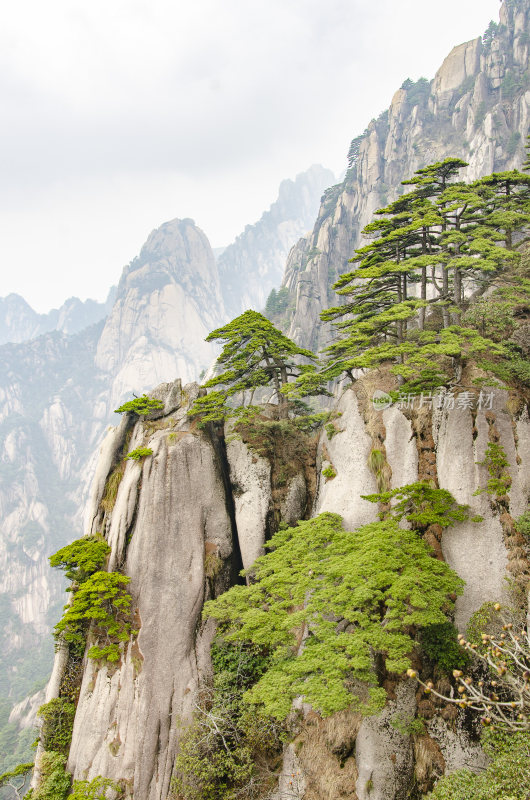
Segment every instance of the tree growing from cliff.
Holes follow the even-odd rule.
[[[217,360],[217,368],[222,370],[203,385],[207,388],[222,387],[204,398],[199,398],[190,411],[191,416],[208,416],[209,421],[220,421],[226,413],[226,402],[228,398],[250,392],[250,404],[257,388],[272,387],[274,397],[278,404],[280,418],[287,418],[289,409],[287,390],[289,382],[298,377],[315,373],[316,356],[309,350],[300,347],[280,331],[263,315],[254,311],[247,311],[226,325],[211,332],[205,341],[220,341],[224,343],[222,351]],[[316,384],[306,380],[306,395],[323,393],[322,379]],[[300,363],[304,360],[312,363]]]
[[[403,384],[403,391],[431,390],[458,376],[466,358],[486,353],[495,357],[505,356],[503,346],[492,342],[474,329],[462,327],[461,318],[467,304],[465,286],[487,288],[499,274],[520,258],[512,248],[513,234],[530,221],[529,177],[515,171],[489,176],[470,185],[452,180],[466,163],[458,159],[450,158],[419,170],[403,184],[415,186],[413,190],[376,213],[376,218],[363,232],[374,241],[357,250],[351,261],[356,268],[340,277],[334,285],[342,303],[321,313],[321,319],[334,323],[337,333],[335,341],[326,348],[326,376],[333,379],[344,373],[353,379],[355,370],[373,368],[384,362],[393,363],[392,370]]]
[[[102,537],[94,536],[85,536],[64,547],[49,557],[50,566],[64,570],[66,577],[74,583],[79,584],[103,567],[112,549]]]
[[[29,773],[33,770],[33,762],[29,763],[24,763],[19,765],[13,769],[0,775],[0,789],[5,788],[12,792],[12,797],[15,797],[20,800],[24,795]]]
[[[61,637],[69,646],[72,653],[82,657],[85,646],[87,629],[91,624],[100,644],[91,646],[87,655],[92,658],[117,662],[120,656],[119,643],[128,640],[131,630],[131,625],[128,619],[132,599],[126,588],[131,578],[116,572],[97,571],[81,584],[73,594],[71,605],[66,605],[64,615],[54,628],[56,638]]]
[[[125,403],[115,410],[115,413],[131,413],[140,416],[145,416],[155,410],[163,409],[164,405],[161,401],[153,398],[151,398],[144,394],[140,397],[136,397],[132,400]]]
[[[110,552],[110,546],[99,536],[84,537],[61,549],[50,557],[51,566],[65,570],[66,576],[72,581],[72,585],[67,591],[72,591],[72,598],[69,605],[65,606],[65,613],[54,629],[55,639],[64,641],[69,647],[70,655],[79,658],[83,655],[88,630],[91,625],[101,644],[90,647],[88,657],[116,662],[119,657],[119,642],[126,641],[129,637],[131,626],[128,618],[131,602],[131,597],[126,588],[131,579],[117,572],[107,572],[102,569]]]
[[[340,515],[326,513],[275,534],[267,546],[272,552],[257,559],[252,569],[252,582],[247,586],[236,586],[205,606],[205,615],[218,619],[225,641],[246,642],[269,647],[272,662],[260,679],[245,696],[249,702],[258,704],[266,713],[281,720],[289,713],[293,699],[300,694],[325,716],[347,707],[355,707],[365,713],[374,713],[384,705],[386,694],[378,679],[378,672],[403,673],[410,665],[410,656],[414,648],[414,630],[427,626],[445,623],[454,603],[450,596],[461,593],[464,583],[445,563],[434,558],[428,545],[413,531],[401,529],[395,520],[386,520],[365,525],[353,533],[344,531]]]

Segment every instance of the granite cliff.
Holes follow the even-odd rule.
[[[335,408],[335,423],[315,439],[307,435],[303,448],[285,452],[285,430],[267,454],[243,430],[200,431],[185,413],[200,391],[198,385],[163,384],[153,394],[164,406],[143,420],[132,413],[107,435],[100,454],[86,519],[86,534],[103,532],[112,550],[107,568],[129,575],[137,632],[124,646],[117,665],[84,658],[68,768],[76,780],[93,780],[98,774],[121,784],[125,797],[160,800],[171,797],[171,782],[179,741],[210,673],[209,646],[214,632],[212,621],[200,622],[203,603],[233,584],[242,565],[249,567],[277,526],[328,511],[340,513],[348,530],[377,518],[377,508],[359,496],[377,491],[377,478],[370,466],[370,452],[376,444],[384,454],[389,486],[396,487],[422,479],[432,480],[483,517],[483,523],[463,522],[433,537],[432,544],[467,583],[463,596],[457,601],[456,622],[461,631],[482,603],[506,596],[505,576],[529,576],[530,563],[523,561],[510,521],[525,510],[530,494],[530,427],[527,409],[502,389],[492,390],[487,409],[465,402],[443,408],[404,409],[396,405],[377,412],[370,402],[374,386],[384,386],[389,376],[379,372],[344,392]],[[324,720],[307,708],[285,749],[282,767],[277,768],[275,798],[394,800],[408,797],[413,784],[428,789],[436,776],[464,765],[479,770],[486,762],[476,739],[451,708],[424,699],[413,683],[388,683],[389,700],[382,714],[366,718],[348,711]],[[501,513],[485,494],[474,494],[488,480],[483,455],[493,434],[506,452],[512,481],[508,507]],[[68,672],[68,661],[60,650],[46,699],[58,694]],[[400,717],[421,721],[423,733],[407,734],[391,723]],[[118,465],[126,463],[111,507],[105,500]],[[125,452],[142,446],[151,451],[141,462],[122,461]],[[328,480],[321,472],[325,462],[332,463],[337,476]]]
[[[219,268],[205,234],[190,220],[171,220],[152,232],[138,256],[124,270],[118,287],[112,290],[105,305],[73,298],[47,315],[37,315],[22,298],[12,295],[0,301],[0,405],[0,565],[0,620],[2,624],[2,646],[0,650],[0,752],[9,759],[16,746],[17,726],[29,727],[23,737],[30,742],[36,702],[23,698],[44,684],[54,654],[47,634],[61,604],[61,582],[48,569],[47,556],[82,530],[81,516],[95,465],[95,453],[117,406],[133,392],[139,394],[178,374],[186,381],[196,380],[217,354],[214,347],[204,342],[207,333],[230,318],[226,306],[231,293],[221,283],[219,272],[238,274],[239,284],[251,287],[245,299],[259,305],[268,278],[262,274],[255,285],[252,270],[274,253],[275,270],[297,237],[310,227],[324,185],[332,174],[315,166],[305,175],[284,183],[280,197],[258,224],[249,228],[236,242],[233,258],[228,252]]]
[[[370,122],[364,133],[351,142],[350,167],[343,182],[332,187],[325,193],[313,231],[298,242],[289,255],[282,284],[288,292],[284,311],[275,318],[298,343],[315,350],[324,343],[327,334],[320,324],[319,313],[329,306],[333,298],[332,283],[346,268],[355,248],[362,244],[362,230],[371,221],[374,211],[396,198],[406,188],[399,184],[425,165],[453,156],[464,159],[470,166],[460,174],[463,180],[471,180],[496,171],[519,167],[524,157],[524,146],[530,125],[530,82],[528,70],[530,23],[530,3],[524,1],[502,3],[499,24],[490,35],[456,46],[445,60],[432,81],[406,82],[394,95],[390,108]]]

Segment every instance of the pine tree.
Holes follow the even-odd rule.
[[[247,311],[226,325],[211,332],[205,341],[220,341],[224,343],[223,349],[217,361],[217,367],[223,370],[204,384],[205,388],[222,387],[197,401],[190,411],[190,416],[203,416],[209,414],[205,421],[221,421],[227,412],[227,399],[235,395],[242,395],[250,390],[250,403],[257,388],[272,386],[278,406],[280,418],[287,418],[289,410],[287,394],[289,381],[300,376],[305,376],[306,395],[323,393],[322,378],[311,381],[306,378],[316,374],[314,363],[317,359],[311,351],[300,347],[282,333],[263,315],[254,311]],[[302,360],[313,362],[303,364]]]
[[[268,648],[271,655],[270,667],[244,698],[261,705],[266,713],[281,719],[289,713],[294,697],[301,695],[325,716],[350,706],[366,713],[375,713],[385,702],[386,694],[379,684],[375,663],[392,673],[402,673],[409,667],[416,629],[431,625],[445,623],[453,605],[450,595],[462,592],[463,582],[445,563],[433,558],[429,547],[415,531],[401,529],[395,520],[386,520],[365,525],[352,533],[343,530],[341,518],[337,514],[326,513],[275,534],[268,545],[271,552],[257,559],[252,569],[253,580],[248,586],[236,586],[205,606],[205,614],[220,621],[226,641],[249,642]],[[298,648],[299,636],[304,636],[304,648]]]
[[[336,341],[326,348],[328,379],[344,373],[353,378],[354,370],[373,367],[385,361],[393,362],[392,370],[412,390],[431,389],[448,381],[448,358],[458,377],[463,358],[489,350],[492,355],[503,355],[502,347],[480,336],[475,330],[461,327],[461,315],[466,303],[466,288],[485,288],[506,266],[520,258],[513,248],[513,232],[528,223],[530,178],[516,171],[489,176],[470,185],[452,180],[467,163],[451,158],[418,170],[414,177],[402,183],[416,187],[412,191],[376,213],[377,219],[364,229],[364,234],[378,238],[358,251],[352,260],[357,266],[338,280],[333,287],[347,302],[322,312],[322,320],[334,322],[339,335]]]

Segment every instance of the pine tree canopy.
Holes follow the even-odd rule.
[[[315,363],[318,359],[310,350],[301,348],[279,330],[262,314],[249,310],[222,327],[211,332],[206,340],[223,342],[223,349],[217,360],[218,373],[204,384],[205,388],[222,387],[203,398],[199,398],[190,411],[190,416],[201,416],[204,421],[220,422],[226,415],[228,409],[226,402],[229,397],[250,391],[251,400],[257,388],[272,386],[281,417],[287,417],[289,406],[287,395],[289,391],[289,382],[299,377],[304,379],[300,385],[304,389],[299,391],[303,396],[325,393],[322,377],[317,377]]]
[[[322,320],[334,323],[336,338],[325,350],[327,360],[324,372],[329,380],[345,374],[354,379],[354,370],[371,368],[387,361],[393,363],[392,369],[407,390],[431,389],[448,382],[451,368],[457,371],[468,356],[489,351],[495,357],[503,358],[507,354],[503,347],[460,325],[471,291],[483,291],[508,269],[515,269],[521,257],[513,245],[513,234],[530,224],[530,177],[516,170],[492,174],[470,184],[455,180],[460,169],[468,165],[459,158],[450,158],[418,170],[412,178],[402,182],[414,189],[377,212],[374,219],[362,232],[373,241],[357,249],[351,261],[355,267],[340,277],[333,286],[342,302],[322,312]]]
[[[252,569],[252,582],[246,586],[236,586],[205,606],[205,615],[219,620],[221,633],[227,641],[249,642],[271,649],[271,666],[245,697],[248,701],[263,706],[265,713],[282,719],[289,713],[293,699],[300,695],[324,715],[349,707],[373,714],[384,705],[386,694],[379,684],[374,664],[376,655],[389,673],[402,673],[408,668],[414,647],[415,630],[426,626],[446,622],[453,605],[450,595],[462,593],[463,582],[445,563],[434,558],[428,545],[414,531],[403,530],[394,519],[367,524],[354,532],[343,531],[341,516],[326,513],[276,533],[267,545],[271,552],[257,559]]]

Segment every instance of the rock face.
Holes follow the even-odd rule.
[[[527,70],[529,50],[530,4],[524,0],[516,8],[505,2],[501,8],[501,24],[492,41],[477,39],[454,48],[426,88],[420,83],[396,91],[389,110],[370,123],[363,135],[356,139],[357,152],[343,182],[332,187],[325,193],[313,231],[294,247],[289,256],[282,285],[288,290],[286,309],[276,320],[302,346],[317,349],[328,341],[330,325],[320,326],[320,311],[337,303],[331,285],[349,267],[348,260],[362,243],[362,230],[371,221],[374,211],[396,198],[405,189],[399,184],[425,165],[453,156],[464,159],[470,165],[459,174],[466,181],[494,172],[520,167],[524,156],[524,146],[530,125],[530,84]]]
[[[161,427],[150,435],[142,422],[136,423],[130,446],[149,446],[153,452],[142,464],[128,462],[108,524],[114,559],[131,578],[130,589],[139,622],[139,632],[118,669],[99,669],[90,662],[83,678],[68,767],[77,778],[101,774],[130,781],[135,796],[151,800],[167,797],[178,737],[178,719],[189,719],[197,689],[200,666],[205,663],[204,641],[195,637],[207,585],[205,551],[212,552],[225,564],[232,554],[232,522],[228,513],[220,464],[215,450],[208,438],[192,429],[180,406],[170,407],[168,414],[156,421]],[[177,395],[191,399],[197,394],[197,386],[188,386]],[[116,536],[116,523],[122,521],[124,536]],[[159,395],[170,394],[171,386],[161,388]]]
[[[116,299],[99,340],[95,362],[98,368],[114,376],[111,394],[111,405],[139,386],[153,386],[173,375],[180,375],[184,381],[193,380],[215,357],[215,347],[203,341],[208,333],[226,320],[218,273],[212,251],[205,235],[190,219],[170,221],[152,232],[137,258],[124,271],[118,287]]]
[[[247,445],[240,439],[229,439],[227,446],[227,454],[234,500],[235,516],[244,569],[249,568],[258,556],[264,553],[264,546],[272,504],[271,465],[268,460],[252,453]]]
[[[293,180],[284,180],[280,186],[278,198],[254,225],[247,225],[243,233],[220,254],[218,265],[222,290],[228,317],[232,318],[249,309],[263,310],[270,291],[280,285],[283,277],[286,258],[292,246],[313,226],[323,192],[334,180],[333,173],[319,165],[313,165],[309,170],[300,174]]]
[[[47,633],[60,605],[61,580],[49,570],[46,557],[81,533],[81,514],[97,459],[94,454],[116,407],[122,402],[180,374],[184,381],[195,380],[214,358],[217,350],[203,341],[208,333],[229,319],[228,305],[235,303],[230,280],[247,287],[246,302],[258,309],[264,302],[266,281],[278,285],[281,279],[278,266],[297,237],[310,227],[323,189],[332,174],[316,166],[303,175],[282,185],[279,199],[256,226],[247,228],[218,269],[206,236],[189,219],[168,221],[150,235],[138,257],[124,270],[118,289],[111,290],[106,306],[73,298],[47,315],[37,315],[22,298],[12,295],[0,301],[0,342],[8,341],[0,350],[0,538],[0,617],[2,624],[0,655],[0,696],[13,704],[24,697],[36,681],[49,673],[53,651]],[[218,270],[223,269],[227,285],[222,288]]]
[[[197,385],[163,384],[152,393],[165,406],[144,420],[128,414],[102,444],[86,518],[86,533],[104,532],[112,551],[108,567],[128,574],[138,635],[125,644],[121,660],[113,667],[85,659],[68,767],[77,780],[101,775],[126,784],[129,799],[166,800],[182,728],[191,717],[202,680],[209,674],[209,647],[213,631],[210,623],[200,625],[202,603],[232,585],[241,566],[250,567],[274,527],[311,513],[306,502],[310,484],[316,487],[312,514],[328,511],[341,514],[349,531],[377,518],[377,507],[360,496],[376,491],[380,473],[392,487],[430,478],[483,516],[481,523],[466,521],[447,529],[433,544],[466,582],[464,594],[457,602],[456,623],[463,632],[471,614],[486,601],[505,597],[505,577],[521,575],[520,546],[516,558],[509,512],[518,515],[530,497],[528,470],[530,423],[526,411],[515,410],[508,392],[495,388],[486,396],[468,393],[420,410],[395,404],[383,411],[373,408],[370,395],[386,375],[380,371],[346,389],[333,412],[335,433],[329,427],[319,436],[316,480],[307,482],[307,473],[295,472],[280,497],[276,457],[261,456],[231,428],[226,439],[198,430],[185,413],[200,391]],[[301,702],[301,731],[287,748],[274,800],[292,800],[293,793],[306,800],[406,800],[413,785],[428,785],[435,775],[464,766],[479,769],[485,765],[483,752],[458,721],[452,723],[418,694],[414,683],[388,679],[389,701],[381,714],[364,719],[348,710],[323,721]],[[474,494],[487,485],[488,471],[482,463],[490,441],[498,442],[507,454],[512,485],[508,504],[501,509],[488,494]],[[109,478],[119,464],[126,464],[111,508],[106,501]],[[59,651],[47,698],[59,689],[65,654]],[[153,452],[141,462],[123,461],[125,451],[146,446]],[[323,464],[332,465],[336,475],[327,478],[320,473]],[[376,446],[385,464],[369,457]],[[407,729],[415,721],[414,733]]]

